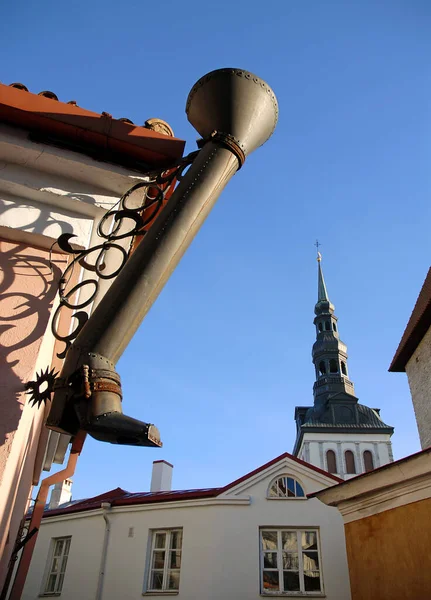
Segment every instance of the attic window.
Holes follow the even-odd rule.
[[[305,498],[305,494],[303,489],[299,482],[295,479],[291,477],[287,476],[283,476],[274,480],[271,484],[269,488],[268,494],[268,498]]]

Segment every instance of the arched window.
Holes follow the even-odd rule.
[[[305,494],[303,489],[297,480],[289,476],[283,476],[279,477],[272,482],[269,488],[268,495],[269,498],[305,498]]]
[[[324,361],[321,361],[319,364],[319,371],[321,375],[327,374],[326,373],[326,366]]]
[[[348,474],[354,474],[356,473],[356,469],[354,456],[352,451],[348,450],[345,452],[346,472]]]
[[[323,331],[323,327],[321,322],[318,323],[318,328],[319,332],[322,332]]]
[[[329,367],[330,373],[336,373],[338,372],[338,368],[337,363],[335,359],[330,359],[329,363]]]
[[[333,324],[333,328],[334,332],[337,332],[337,327],[335,321]]]
[[[371,451],[367,450],[363,453],[364,464],[366,473],[367,472],[372,471],[374,468],[374,464],[373,457]]]
[[[347,376],[347,370],[346,365],[344,361],[341,361],[341,368],[342,374]]]
[[[330,321],[325,321],[325,329],[326,331],[330,331],[331,327],[330,326]]]
[[[333,474],[337,473],[337,465],[335,452],[331,450],[326,451],[327,468],[328,472]]]

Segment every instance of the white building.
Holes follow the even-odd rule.
[[[316,370],[313,407],[296,407],[297,436],[293,455],[286,453],[223,488],[171,491],[172,465],[161,460],[154,463],[150,492],[130,493],[118,488],[100,496],[55,507],[59,499],[70,493],[70,488],[57,488],[44,517],[23,598],[29,600],[41,596],[61,595],[64,600],[81,599],[112,600],[175,594],[186,600],[220,599],[250,600],[265,596],[324,597],[330,600],[350,600],[350,592],[343,524],[340,513],[308,496],[392,461],[391,436],[394,430],[380,419],[379,410],[359,404],[347,368],[347,348],[339,338],[337,320],[327,294],[319,256],[318,275],[318,300],[315,310],[316,341],[313,347],[313,360]]]
[[[223,488],[177,491],[165,490],[131,494],[119,488],[97,497],[72,503],[45,513],[23,596],[23,600],[33,600],[40,596],[60,595],[63,600],[126,600],[172,594],[187,600],[253,600],[265,596],[324,597],[330,600],[350,600],[350,592],[342,517],[336,509],[324,505],[316,499],[307,499],[307,495],[338,483],[340,479],[286,453]],[[154,466],[152,486],[169,484],[171,465],[158,460]]]

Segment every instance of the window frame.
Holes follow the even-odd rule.
[[[267,489],[267,499],[272,500],[290,500],[288,501],[297,500],[301,500],[299,501],[307,500],[307,497],[303,483],[295,476],[288,474],[283,474],[277,476],[272,479]],[[279,480],[284,478],[289,479],[295,481],[295,496],[284,495],[286,496],[271,496],[270,493],[271,489],[275,483]],[[297,484],[300,487],[303,493],[303,496],[296,496],[296,488]],[[288,487],[285,488],[288,490]]]
[[[351,449],[347,448],[344,452],[345,473],[349,475],[356,475],[358,470],[358,467],[354,452]],[[351,456],[353,468],[353,470],[349,470],[348,458],[347,457],[348,455]]]
[[[332,474],[337,474],[338,472],[338,464],[337,455],[333,448],[328,448],[325,453],[326,465],[327,471]],[[335,471],[330,470],[329,460],[328,459],[328,455],[330,452],[333,457],[335,467]]]
[[[143,594],[157,595],[178,594],[180,589],[181,571],[183,547],[183,541],[184,535],[182,527],[172,527],[168,528],[158,528],[149,530],[147,553],[147,565]],[[153,571],[162,571],[162,569],[153,569],[153,557],[155,551],[162,551],[165,553],[163,571],[162,587],[158,589],[151,587]],[[169,568],[169,554],[172,550],[180,553],[180,567],[173,569]],[[169,581],[168,576],[170,571],[174,571],[178,572],[178,588],[168,588]],[[181,544],[179,548],[172,549],[171,546],[172,533],[181,533]],[[157,534],[166,534],[164,548],[155,548]]]
[[[364,467],[364,472],[369,472],[373,471],[376,467],[374,465],[375,461],[374,460],[373,452],[369,449],[365,449],[362,454],[362,456]],[[371,468],[367,468],[367,464],[366,455],[370,457],[371,463]]]
[[[322,565],[322,556],[320,538],[320,527],[305,527],[301,528],[284,526],[285,527],[263,526],[259,528],[259,555],[260,567],[259,571],[260,583],[260,595],[265,596],[292,597],[320,597],[325,596]],[[283,586],[283,570],[284,572],[282,559],[283,551],[281,537],[283,532],[296,532],[297,540],[298,565],[299,583],[300,591],[269,591],[264,588],[263,581],[263,575],[264,571],[269,571],[278,572],[279,578],[279,587]],[[317,546],[317,553],[319,569],[320,585],[320,591],[305,591],[303,551],[299,541],[302,537],[302,533],[311,532],[316,534]],[[263,550],[263,539],[262,534],[268,531],[277,532],[277,551]],[[277,554],[277,568],[264,568],[264,554],[273,552]]]
[[[40,596],[60,596],[63,589],[68,560],[69,559],[72,536],[60,536],[51,538],[50,546],[44,575],[42,581]],[[65,542],[65,548],[67,545],[67,554],[63,551],[60,555],[55,555],[57,544],[61,541]],[[52,591],[47,591],[49,580],[52,575],[56,575],[54,587]],[[58,559],[60,566],[58,573],[53,572],[54,559]],[[63,563],[65,557],[66,559],[63,570]],[[61,584],[59,587],[58,583],[61,579]]]

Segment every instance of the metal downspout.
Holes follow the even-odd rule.
[[[103,510],[103,518],[105,522],[105,528],[101,559],[97,588],[95,600],[102,600],[103,589],[104,583],[104,577],[106,569],[106,564],[108,547],[111,528],[111,524],[108,517],[107,513],[111,508],[111,504],[106,502],[107,503],[101,503],[101,507]]]
[[[29,526],[29,533],[34,529],[39,530],[45,507],[50,486],[63,481],[74,474],[78,458],[81,452],[86,436],[86,432],[80,430],[74,439],[66,468],[48,477],[43,480],[39,489],[34,506]],[[17,570],[12,588],[9,596],[9,600],[20,600],[21,598],[37,538],[38,534],[36,532],[24,547]]]

